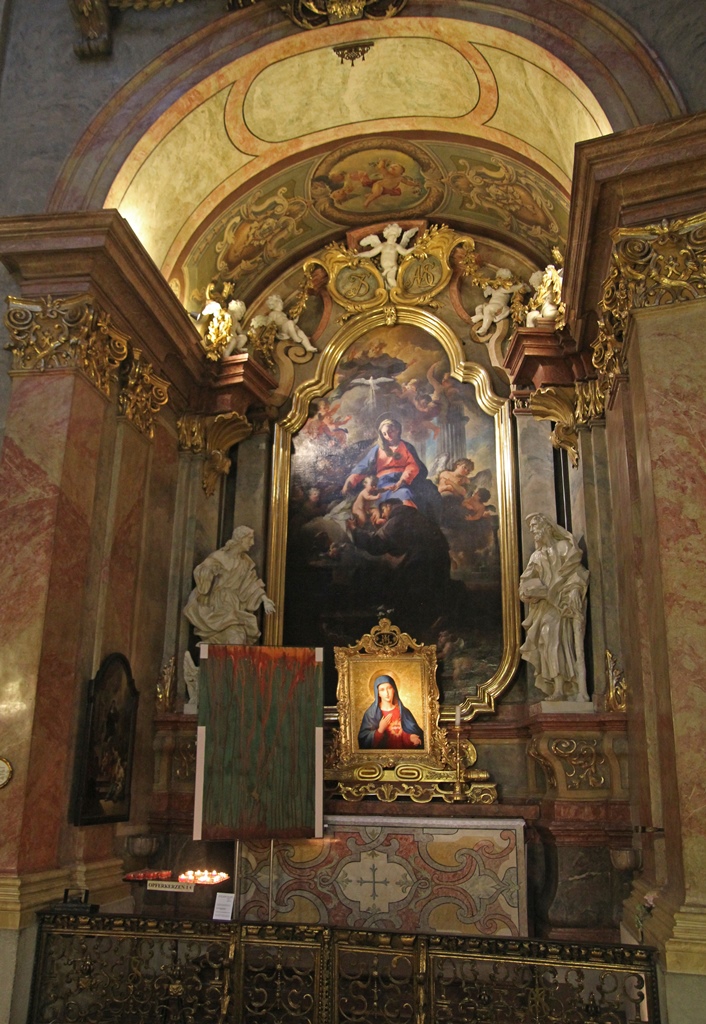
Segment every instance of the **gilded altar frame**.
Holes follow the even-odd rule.
[[[384,617],[354,645],[333,648],[338,676],[337,697],[338,728],[334,730],[324,766],[324,779],[332,794],[356,801],[370,795],[389,803],[401,796],[423,804],[437,797],[447,802],[493,803],[497,801],[497,790],[487,771],[475,768],[478,752],[469,739],[462,739],[460,727],[444,730],[439,723],[439,692],[436,681],[436,647],[419,643]],[[381,676],[395,685],[395,702],[405,708],[400,717],[402,728],[407,724],[422,738],[417,746],[365,745],[364,734],[368,717],[377,704],[376,680]]]
[[[468,722],[481,712],[493,712],[496,701],[512,681],[519,663],[520,619],[517,586],[519,567],[515,486],[515,462],[510,401],[495,394],[488,371],[479,364],[465,360],[462,345],[448,325],[430,310],[412,306],[396,305],[367,310],[352,317],[335,335],[321,354],[316,375],[295,391],[290,412],[274,429],[271,493],[271,513],[268,540],[268,592],[276,603],[277,612],[266,618],[263,641],[266,645],[282,644],[292,440],[307,420],[310,403],[332,389],[337,366],[349,348],[368,331],[394,323],[413,325],[427,332],[439,342],[449,361],[451,378],[473,384],[480,408],[494,418],[499,525],[498,540],[500,559],[503,648],[497,670],[462,703],[462,717]],[[447,721],[453,718],[454,708],[442,705],[441,718]],[[337,716],[335,707],[327,707],[326,718],[334,721]]]

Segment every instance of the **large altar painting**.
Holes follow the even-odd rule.
[[[340,646],[352,644],[384,614],[420,642],[437,644],[439,663],[438,682],[443,702],[448,706],[471,699],[497,671],[503,657],[503,620],[501,544],[503,505],[495,410],[479,401],[474,383],[463,383],[450,376],[449,358],[439,340],[412,323],[372,328],[348,348],[339,361],[330,392],[311,402],[308,419],[294,438],[291,462],[284,626],[284,644]]]

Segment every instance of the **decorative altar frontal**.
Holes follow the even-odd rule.
[[[378,816],[330,816],[325,819],[325,839],[246,843],[241,843],[239,877],[239,920],[248,921],[294,922],[343,928],[488,936],[525,936],[527,932],[527,894],[523,819],[471,819],[429,818],[399,819],[398,823],[382,825]]]

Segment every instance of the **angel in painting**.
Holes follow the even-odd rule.
[[[359,253],[362,258],[372,258],[379,255],[383,277],[388,288],[391,289],[396,287],[399,257],[407,254],[413,247],[408,244],[419,228],[412,228],[403,233],[401,227],[395,223],[390,223],[383,230],[384,241],[377,235],[372,234],[361,239],[360,245],[373,247],[369,252]],[[398,241],[401,234],[402,238]]]

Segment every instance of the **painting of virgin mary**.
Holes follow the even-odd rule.
[[[390,674],[381,674],[374,680],[374,689],[375,699],[363,715],[358,736],[358,744],[361,749],[422,749],[424,745],[424,734],[411,711],[402,703],[395,680]]]
[[[495,673],[503,655],[502,583],[499,540],[501,490],[494,414],[480,403],[474,385],[451,377],[449,357],[438,339],[418,326],[401,324],[373,328],[354,341],[340,357],[330,390],[311,403],[309,416],[293,439],[289,494],[283,637],[284,645],[324,645],[325,653],[334,645],[352,644],[379,618],[380,609],[420,643],[437,645],[444,702],[458,704]],[[335,683],[330,662],[325,674],[327,702],[333,702]]]

